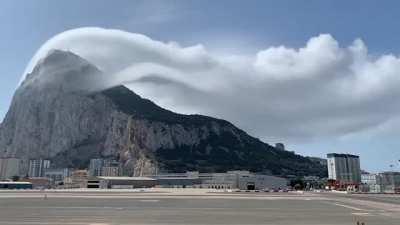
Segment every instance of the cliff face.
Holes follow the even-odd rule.
[[[324,167],[304,157],[288,152],[276,149],[250,136],[227,121],[198,115],[181,115],[161,108],[150,101],[142,98],[123,86],[116,87],[102,91],[94,91],[102,87],[103,74],[95,67],[83,59],[69,52],[54,51],[40,62],[15,93],[10,109],[0,127],[0,157],[37,158],[50,158],[57,167],[86,167],[91,158],[101,157],[118,159],[122,162],[126,171],[133,175],[145,175],[155,173],[156,169],[178,172],[187,170],[216,171],[243,169],[268,172],[281,175],[295,174],[299,175],[306,174],[323,175],[327,172]]]

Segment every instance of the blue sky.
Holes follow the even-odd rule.
[[[399,55],[400,49],[398,41],[400,15],[398,11],[400,3],[396,1],[355,1],[253,1],[228,0],[224,1],[112,1],[93,0],[81,1],[77,0],[67,1],[29,1],[1,1],[0,14],[0,50],[0,73],[2,78],[0,84],[0,120],[4,117],[8,109],[13,93],[24,70],[30,59],[44,42],[58,33],[71,29],[90,26],[118,29],[130,32],[143,34],[155,40],[166,42],[173,41],[188,46],[200,43],[210,51],[219,54],[255,54],[261,49],[282,45],[294,48],[303,47],[309,39],[324,33],[330,34],[341,46],[349,46],[356,38],[361,38],[368,47],[368,51],[371,57],[387,54]],[[400,144],[395,132],[390,130],[377,134],[367,129],[353,134],[337,135],[318,137],[312,140],[282,139],[292,149],[302,154],[322,156],[328,152],[347,152],[360,154],[363,168],[373,171],[386,170],[400,158]],[[267,141],[270,139],[255,131],[249,132]]]

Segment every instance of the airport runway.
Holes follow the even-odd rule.
[[[353,199],[347,196],[324,194],[251,193],[239,193],[195,194],[185,193],[181,194],[171,193],[87,193],[83,192],[71,193],[16,192],[0,192],[0,225],[34,225],[38,224],[53,225],[100,225],[123,224],[148,225],[176,224],[181,225],[204,225],[208,224],[233,225],[256,225],[262,224],[279,225],[356,225],[358,220],[366,225],[400,225],[400,205],[381,202],[372,203],[374,201]]]

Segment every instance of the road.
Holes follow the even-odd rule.
[[[367,225],[400,225],[400,204],[395,204],[384,202],[353,198],[345,195],[317,194],[259,193],[255,194],[245,193],[236,194],[224,193],[205,193],[201,194],[157,192],[153,193],[67,193],[23,192],[0,192],[0,225],[34,225],[38,224],[65,225],[103,225],[120,224],[153,225],[169,224],[188,225],[192,224],[197,225],[215,224],[226,225],[254,225],[259,224],[282,225],[354,225],[358,221],[363,222]]]

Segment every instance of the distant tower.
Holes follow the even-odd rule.
[[[335,180],[344,183],[350,183],[357,184],[361,182],[361,176],[360,161],[359,156],[346,154],[329,153],[331,154],[327,154],[328,162],[328,169],[329,179]]]
[[[49,168],[50,168],[50,160],[40,159],[36,159],[34,160],[30,160],[29,165],[29,169],[28,176],[31,177],[45,177],[45,170]]]
[[[276,143],[275,146],[275,148],[281,150],[285,150],[285,145],[282,143]]]

